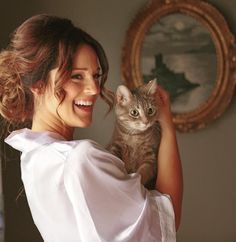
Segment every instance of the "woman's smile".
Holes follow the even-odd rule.
[[[94,103],[94,101],[88,100],[76,100],[74,103],[75,107],[81,111],[89,113],[93,111]]]

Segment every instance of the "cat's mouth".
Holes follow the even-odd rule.
[[[141,131],[144,131],[151,127],[153,125],[151,123],[145,124],[142,123],[139,127],[140,132]]]
[[[138,132],[142,132],[146,130],[152,126],[149,124],[142,124],[136,125],[138,124],[130,126],[130,128],[134,131]]]

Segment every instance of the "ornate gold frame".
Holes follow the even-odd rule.
[[[233,95],[236,82],[236,48],[235,39],[233,35],[230,31],[226,21],[218,10],[207,2],[200,0],[153,0],[148,3],[137,15],[128,29],[123,49],[122,58],[122,72],[123,78],[129,88],[133,88],[143,84],[143,81],[140,68],[140,54],[143,41],[146,33],[150,27],[162,17],[168,14],[175,13],[183,13],[191,16],[202,23],[209,31],[216,47],[217,63],[216,84],[209,99],[197,108],[190,112],[184,113],[173,113],[173,120],[178,130],[184,132],[194,131],[203,128],[209,123],[219,117],[224,111],[230,102]]]

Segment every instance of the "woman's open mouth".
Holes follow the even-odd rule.
[[[94,102],[86,100],[77,100],[79,101],[75,101],[74,103],[76,107],[77,108],[83,111],[90,112],[92,111]]]

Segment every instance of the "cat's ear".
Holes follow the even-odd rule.
[[[124,106],[129,103],[132,97],[132,95],[130,91],[126,86],[122,85],[118,86],[116,93],[116,99],[117,103]]]
[[[157,83],[156,78],[148,82],[145,86],[145,90],[148,95],[154,95],[156,93],[157,89]]]

